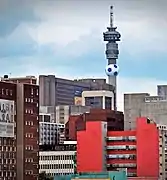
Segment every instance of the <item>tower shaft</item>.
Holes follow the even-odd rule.
[[[117,27],[114,27],[113,22],[113,6],[111,6],[110,9],[110,27],[107,28],[107,32],[103,33],[104,41],[107,41],[105,55],[106,53],[106,58],[108,62],[107,63],[108,65],[113,64],[117,64],[117,61],[119,53],[117,41],[120,41],[120,37],[121,37],[120,33],[116,31]],[[114,100],[115,98],[115,104],[114,106],[116,111],[116,100],[117,92],[116,94],[117,88],[117,76],[113,76],[115,75],[111,76],[108,76],[108,83],[114,87],[115,91],[114,93],[115,95]]]

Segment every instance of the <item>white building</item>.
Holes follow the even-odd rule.
[[[39,173],[43,172],[47,172],[45,173],[52,176],[59,175],[74,174],[75,168],[74,160],[76,155],[76,145],[71,145],[67,144],[65,145],[57,146],[56,149],[58,150],[50,151],[40,151],[39,154]]]
[[[82,94],[82,105],[85,106],[91,107],[94,108],[107,109],[114,110],[114,93],[112,91],[98,90],[96,91],[83,91]]]
[[[65,138],[65,132],[64,134],[65,129],[65,125],[63,124],[58,123],[44,122],[39,122],[39,130],[40,136],[39,141],[39,145],[43,145],[45,144],[50,145],[48,144],[53,145],[59,143],[63,143],[63,142]]]

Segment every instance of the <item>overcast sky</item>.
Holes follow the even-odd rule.
[[[118,102],[120,111],[123,107],[123,98],[122,94],[125,92],[148,92],[156,94],[156,84],[167,84],[167,75],[166,71],[167,63],[167,13],[166,9],[167,5],[167,0],[118,0],[116,1],[98,0],[34,0],[0,0],[0,55],[1,71],[1,75],[11,73],[11,76],[38,75],[39,74],[54,74],[59,77],[82,78],[86,78],[105,77],[104,70],[107,62],[105,58],[105,44],[103,41],[103,33],[109,24],[109,9],[110,5],[114,5],[114,24],[118,29],[122,36],[119,46],[120,52],[118,63],[120,67],[120,73],[118,79]]]

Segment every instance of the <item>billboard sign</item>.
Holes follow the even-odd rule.
[[[0,137],[14,137],[14,112],[15,114],[14,107],[14,101],[8,100],[0,99]]]

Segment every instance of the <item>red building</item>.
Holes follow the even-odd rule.
[[[65,130],[65,136],[67,140],[77,140],[77,129],[80,130],[85,129],[85,121],[99,121],[104,120],[102,121],[107,122],[107,129],[109,130],[116,131],[120,131],[124,129],[124,115],[122,112],[110,110],[102,109],[90,109],[90,112],[79,115],[73,115],[69,117],[69,121],[66,123]]]
[[[146,118],[137,118],[137,129],[132,131],[111,131],[107,130],[105,122],[99,121],[86,121],[86,128],[77,132],[77,167],[78,172],[98,172],[106,170],[126,170],[129,177],[140,177],[159,178],[159,136],[157,126]]]

